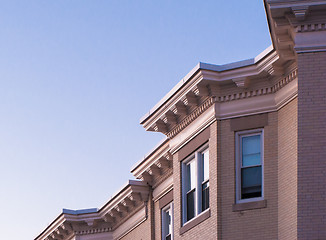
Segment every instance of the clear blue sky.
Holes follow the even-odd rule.
[[[131,177],[130,168],[164,137],[159,133],[146,132],[139,124],[139,119],[153,106],[183,77],[200,61],[215,64],[222,64],[254,57],[271,44],[262,0],[230,0],[226,1],[206,0],[164,0],[159,1],[149,0],[52,0],[24,1],[9,0],[0,2],[0,158],[1,162],[0,175],[0,222],[2,239],[11,240],[33,239],[65,208],[74,209],[100,207]]]

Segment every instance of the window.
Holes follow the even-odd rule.
[[[182,195],[183,223],[185,223],[193,218],[202,212],[209,208],[209,151],[207,145],[197,151],[185,160],[182,164]]]
[[[237,168],[236,185],[237,191],[236,195],[238,203],[259,200],[263,199],[263,129],[256,130],[244,131],[236,133],[236,162]]]
[[[171,203],[162,209],[162,240],[173,240],[173,203]]]

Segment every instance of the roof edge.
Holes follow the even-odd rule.
[[[130,171],[132,173],[141,165],[150,157],[165,144],[169,141],[169,138],[165,138],[163,139],[151,149],[148,153],[144,155],[145,156],[133,165]]]
[[[67,209],[63,208],[62,213],[65,214],[76,215],[85,214],[94,213],[98,212],[98,208],[81,209],[75,210]]]
[[[143,116],[142,116],[140,120],[140,124],[142,124],[155,112],[166,102],[177,92],[183,87],[188,80],[200,70],[207,70],[219,72],[229,71],[231,70],[249,66],[253,65],[257,63],[273,51],[274,49],[273,45],[271,45],[268,47],[254,58],[243,60],[222,65],[218,65],[200,62],[183,78],[157,103],[154,107]]]

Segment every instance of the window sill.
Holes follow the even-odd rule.
[[[249,210],[255,209],[266,208],[267,206],[267,200],[262,200],[258,201],[248,202],[243,203],[239,203],[233,204],[232,209],[233,212]]]
[[[199,215],[185,223],[180,229],[180,235],[183,234],[192,228],[196,226],[200,223],[204,221],[210,217],[210,209],[209,209],[199,214]]]

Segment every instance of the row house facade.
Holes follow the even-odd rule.
[[[228,239],[273,240],[277,239],[304,240],[326,239],[326,153],[324,149],[326,139],[326,0],[264,0],[265,8],[273,45],[253,59],[222,65],[200,63],[185,76],[140,122],[147,131],[162,132],[167,138],[130,170],[137,180],[131,180],[100,209],[65,210],[34,240],[119,240],[137,240]]]

